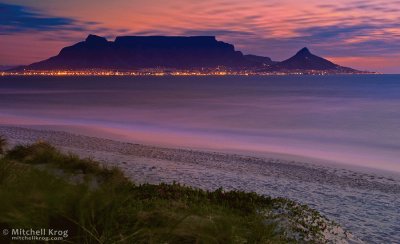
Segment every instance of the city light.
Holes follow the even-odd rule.
[[[165,69],[143,69],[132,71],[101,70],[97,69],[85,70],[34,70],[12,71],[6,71],[0,72],[0,76],[250,76],[255,75],[260,76],[273,75],[321,75],[344,74],[365,74],[365,72],[348,72],[338,73],[337,71],[319,70],[297,70],[273,72],[274,71],[245,70],[234,70],[217,68],[215,69],[205,68],[185,70]]]

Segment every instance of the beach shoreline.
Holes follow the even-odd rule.
[[[28,128],[7,126],[0,126],[0,134],[5,136],[11,145],[22,144],[27,144],[39,141],[46,141],[64,151],[95,159],[106,165],[119,167],[129,178],[138,183],[152,183],[152,184],[177,182],[185,185],[208,190],[214,190],[221,187],[225,190],[240,190],[253,192],[274,197],[286,197],[308,205],[316,209],[329,218],[337,222],[363,240],[371,240],[377,241],[393,240],[393,236],[399,230],[395,220],[399,217],[396,208],[400,191],[400,178],[378,174],[359,172],[330,165],[318,165],[272,158],[266,158],[218,152],[206,152],[195,150],[166,148],[118,141],[74,134],[62,131],[40,130]],[[386,222],[382,223],[385,218]]]
[[[197,144],[190,142],[184,144],[180,143],[168,142],[169,137],[165,138],[161,141],[158,138],[146,139],[147,134],[139,134],[132,137],[131,130],[129,136],[118,133],[88,126],[78,125],[39,124],[21,123],[15,124],[16,121],[9,122],[6,120],[0,123],[0,127],[18,128],[51,133],[55,135],[59,132],[65,132],[72,136],[76,135],[94,139],[107,140],[111,143],[126,143],[126,145],[132,144],[144,146],[156,149],[168,149],[180,151],[182,150],[195,151],[207,153],[218,153],[226,155],[238,155],[267,160],[272,159],[277,160],[280,162],[293,163],[303,165],[307,165],[311,167],[326,167],[332,169],[341,169],[353,171],[360,173],[370,174],[374,174],[391,178],[395,178],[400,181],[400,171],[392,170],[381,168],[367,166],[345,162],[341,162],[313,156],[308,156],[297,154],[278,152],[273,151],[273,147],[269,150],[244,149],[226,146],[214,147],[215,143],[207,146],[202,142]],[[187,140],[196,140],[200,138],[189,138],[188,136]],[[90,150],[98,151],[95,147]],[[65,147],[69,147],[69,145],[59,145]],[[50,138],[49,134],[43,137]],[[224,141],[220,143],[224,146]]]

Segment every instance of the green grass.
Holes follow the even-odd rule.
[[[0,155],[2,155],[4,153],[6,145],[7,145],[7,141],[4,137],[0,135]]]
[[[76,243],[283,243],[294,242],[284,236],[282,228],[278,228],[276,221],[269,221],[264,213],[277,208],[281,205],[290,201],[282,199],[274,199],[255,194],[236,191],[225,192],[221,189],[211,192],[191,188],[177,184],[143,185],[136,185],[125,177],[118,168],[105,168],[95,161],[61,153],[57,149],[46,143],[40,142],[29,146],[17,146],[7,152],[0,160],[0,229],[21,228],[50,228],[68,230],[67,242]]]

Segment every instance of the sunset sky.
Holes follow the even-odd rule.
[[[8,1],[0,0],[0,65],[14,65],[27,64],[56,55],[62,47],[73,44],[84,39],[90,33],[104,36],[111,40],[121,35],[216,35],[217,39],[234,44],[236,49],[246,53],[268,56],[275,60],[280,61],[291,56],[302,47],[307,46],[314,53],[342,65],[360,69],[390,73],[400,73],[400,0],[372,0],[366,1],[354,0],[337,0],[333,2],[317,0],[229,0],[167,0],[112,0],[16,0]]]

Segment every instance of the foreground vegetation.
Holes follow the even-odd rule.
[[[323,222],[318,222],[321,218],[318,213],[306,207],[285,199],[274,199],[255,194],[236,191],[225,192],[221,189],[211,192],[191,188],[177,184],[143,185],[136,185],[125,177],[118,168],[107,168],[90,159],[81,159],[77,156],[64,154],[47,143],[39,142],[32,145],[20,145],[13,148],[0,157],[0,229],[21,228],[50,228],[68,230],[67,242],[76,243],[252,243],[269,243],[318,242],[323,241],[322,233],[326,227]],[[313,218],[313,224],[304,221],[308,218]]]

